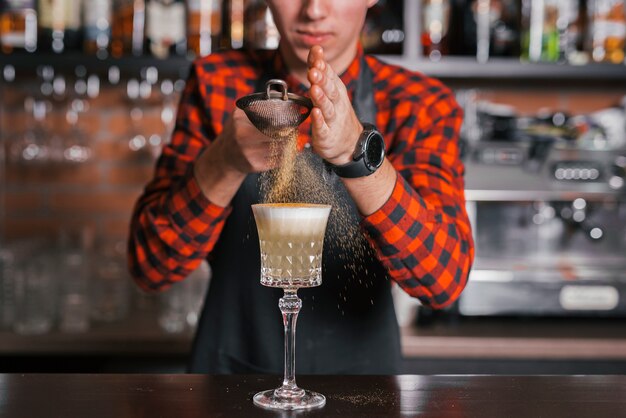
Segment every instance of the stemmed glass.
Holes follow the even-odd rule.
[[[297,295],[297,289],[321,285],[321,263],[324,235],[331,206],[326,205],[291,203],[276,203],[272,204],[252,204],[259,237],[261,257],[261,285],[282,288],[285,294],[278,302],[283,317],[285,340],[284,363],[284,379],[281,387],[257,393],[253,398],[254,404],[266,408],[286,410],[309,409],[323,406],[326,401],[324,395],[299,388],[295,379],[295,334],[297,317],[303,303]]]

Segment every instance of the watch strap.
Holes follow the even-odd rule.
[[[327,166],[340,177],[345,178],[357,178],[367,176],[374,173],[368,169],[362,159],[357,161],[352,161],[346,164],[342,165],[336,165],[326,162]]]
[[[336,165],[326,162],[327,166],[340,177],[345,178],[356,178],[368,176],[374,173],[376,169],[373,170],[368,167],[365,162],[363,152],[364,152],[363,143],[375,131],[377,131],[376,127],[372,124],[368,123],[362,123],[363,127],[363,131],[360,136],[357,142],[357,148],[354,156],[354,160],[342,165]]]

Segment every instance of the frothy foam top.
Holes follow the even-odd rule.
[[[277,204],[258,204],[252,205],[252,208],[260,235],[264,234],[279,235],[299,235],[322,234],[324,233],[331,207],[331,205],[291,203],[279,203]]]
[[[255,216],[258,214],[262,216],[288,218],[304,218],[313,217],[320,218],[327,217],[330,211],[331,207],[330,205],[303,203],[267,203],[265,204],[258,204],[252,205]]]

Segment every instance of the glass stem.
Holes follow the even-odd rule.
[[[285,338],[284,357],[284,379],[282,389],[287,390],[298,390],[295,378],[295,334],[297,317],[302,305],[302,301],[297,295],[297,289],[285,289],[284,297],[279,299],[279,307],[282,313],[284,325]]]

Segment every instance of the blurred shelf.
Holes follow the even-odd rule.
[[[380,55],[382,60],[430,75],[445,80],[461,82],[492,82],[496,80],[514,84],[531,82],[578,83],[578,87],[601,84],[618,86],[626,80],[626,65],[592,63],[578,66],[564,64],[542,63],[525,63],[517,59],[495,58],[484,64],[478,63],[473,57],[446,57],[438,62],[418,58],[414,59],[399,55]],[[185,57],[171,57],[167,59],[160,59],[149,56],[130,56],[119,59],[112,58],[100,59],[94,56],[77,52],[63,54],[41,53],[19,53],[8,55],[0,55],[0,66],[13,65],[18,73],[34,72],[38,65],[50,65],[63,72],[72,73],[77,66],[83,65],[89,73],[104,74],[110,66],[118,66],[122,74],[128,76],[137,76],[142,69],[153,66],[157,68],[163,77],[178,78],[185,78],[189,69],[191,60]]]
[[[408,327],[402,328],[402,342],[403,354],[408,358],[512,359],[518,360],[531,359],[574,360],[626,360],[626,319],[606,318],[591,319],[585,318],[462,318],[451,322],[439,322],[426,326]]]
[[[109,323],[94,322],[88,331],[83,333],[64,333],[54,329],[50,332],[38,335],[22,335],[9,331],[0,331],[0,356],[24,355],[185,355],[190,352],[194,331],[188,329],[180,333],[167,333],[158,326],[156,312],[135,312],[123,320]]]
[[[142,71],[149,67],[155,67],[159,72],[159,78],[186,79],[191,61],[185,57],[171,57],[167,59],[160,59],[149,56],[130,56],[118,59],[114,58],[99,59],[95,56],[82,54],[78,53],[55,54],[51,53],[18,53],[10,55],[0,55],[0,68],[9,65],[14,65],[17,75],[35,76],[35,72],[38,67],[48,65],[54,67],[55,71],[67,74],[73,74],[77,66],[84,66],[88,74],[106,75],[110,67],[115,66],[119,68],[122,77],[139,77]]]
[[[495,81],[503,82],[507,85],[513,85],[528,87],[528,82],[555,85],[566,85],[579,88],[592,87],[600,85],[617,87],[622,86],[626,78],[626,65],[592,63],[578,66],[566,64],[546,63],[533,63],[523,62],[518,59],[494,58],[483,64],[470,57],[446,57],[437,63],[423,59],[410,59],[400,56],[381,56],[380,58],[389,63],[402,66],[449,82],[462,82],[466,83],[491,84]]]
[[[439,321],[426,325],[402,327],[401,332],[403,354],[408,358],[455,359],[490,359],[611,360],[626,361],[626,320],[611,318],[458,318],[451,321]],[[130,355],[149,356],[185,356],[190,352],[194,334],[193,330],[172,334],[162,331],[151,314],[144,313],[130,316],[127,320],[110,324],[96,323],[86,333],[63,333],[56,331],[40,335],[19,335],[8,331],[0,332],[0,358],[8,356],[66,356],[70,355],[89,356],[103,355],[110,356],[126,356]]]

